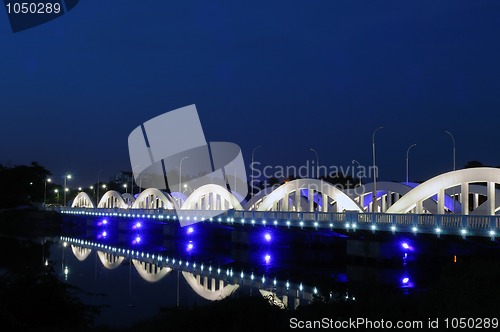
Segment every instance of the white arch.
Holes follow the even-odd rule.
[[[223,281],[219,279],[219,287],[216,291],[215,278],[211,277],[211,289],[208,288],[208,277],[205,276],[202,284],[200,276],[198,274],[196,277],[191,273],[183,271],[182,270],[182,274],[188,283],[195,292],[203,298],[212,301],[216,301],[221,300],[227,297],[233,293],[240,285],[233,285],[229,284],[224,286]]]
[[[287,211],[291,208],[288,205],[288,198],[291,193],[295,193],[301,189],[309,189],[307,194],[312,197],[308,200],[310,204],[309,208],[312,212],[314,192],[321,192],[323,195],[323,211],[327,213],[326,209],[328,206],[327,200],[330,198],[337,203],[337,211],[348,210],[362,212],[362,208],[352,199],[345,193],[329,183],[324,181],[313,179],[298,179],[285,183],[276,189],[264,199],[258,208],[258,211],[268,211],[274,208],[277,204],[279,209]],[[295,204],[300,207],[300,200],[295,199]],[[281,207],[280,205],[280,201],[282,201]]]
[[[381,212],[385,212],[402,196],[403,196],[412,190],[416,186],[410,186],[403,183],[383,181],[377,183],[377,205]],[[369,183],[352,189],[348,189],[344,191],[350,197],[361,205],[365,211],[371,211],[372,196],[374,188],[374,183]],[[430,199],[423,201],[423,208],[430,213],[437,213],[438,209],[437,203],[437,199]],[[452,204],[452,197],[446,197],[447,203]]]
[[[74,208],[95,208],[95,205],[92,200],[88,195],[88,194],[84,192],[80,192],[75,198],[72,203],[71,207]]]
[[[483,167],[479,168],[473,168],[454,171],[439,175],[425,182],[413,189],[405,195],[386,211],[389,213],[406,213],[415,208],[418,214],[420,213],[422,201],[434,195],[438,194],[438,213],[444,212],[444,198],[446,189],[460,185],[461,198],[461,202],[463,209],[463,213],[468,215],[468,205],[469,183],[487,182],[488,209],[486,214],[493,215],[498,208],[496,206],[495,184],[500,182],[500,169],[494,168]]]
[[[98,204],[98,208],[126,208],[128,207],[121,194],[116,191],[112,190],[110,190],[105,193],[100,200]]]
[[[97,252],[100,260],[104,267],[105,267],[110,270],[112,270],[116,268],[123,262],[124,258],[123,256],[116,256],[106,252],[98,251]]]
[[[193,209],[204,210],[209,210],[213,211],[218,210],[225,210],[230,209],[243,210],[243,208],[238,200],[224,187],[214,184],[207,184],[196,189],[186,200],[182,206],[181,210],[189,210]],[[198,208],[195,207],[199,204]],[[223,205],[226,204],[226,207]]]
[[[88,248],[85,248],[77,246],[71,245],[72,251],[75,257],[80,261],[84,261],[90,254],[92,250]]]
[[[156,188],[149,188],[141,192],[132,206],[132,208],[156,209],[160,208],[167,209],[175,209],[175,203],[173,199],[169,194],[162,191]]]
[[[157,265],[147,262],[143,262],[138,260],[132,259],[132,263],[138,272],[141,277],[148,282],[152,283],[156,282],[160,280],[170,273],[172,269],[168,267],[161,267]]]

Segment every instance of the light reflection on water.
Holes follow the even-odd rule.
[[[375,280],[380,283],[390,283],[406,288],[415,286],[406,265],[406,257],[401,256],[401,264],[385,269],[346,264],[345,245],[332,246],[324,244],[318,247],[314,245],[317,238],[307,239],[310,235],[303,233],[290,233],[273,228],[256,228],[249,231],[241,231],[224,227],[209,229],[207,225],[197,224],[182,228],[176,226],[154,227],[142,221],[116,224],[112,219],[105,219],[82,228],[67,230],[57,243],[53,245],[50,260],[61,263],[61,276],[70,283],[87,292],[83,299],[86,303],[106,306],[95,323],[122,326],[153,317],[163,307],[206,305],[230,296],[242,296],[260,294],[269,300],[270,305],[293,308],[311,302],[315,296],[334,297],[340,296],[350,300],[355,296],[344,293],[345,289],[339,286],[350,280]],[[337,242],[345,241],[345,236],[329,236],[324,241]],[[299,250],[295,249],[299,239],[303,239]]]

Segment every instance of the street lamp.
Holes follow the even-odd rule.
[[[46,198],[47,182],[51,183],[49,182],[51,182],[51,178],[46,178],[45,182],[44,191],[44,200],[43,202],[45,207],[46,203]]]
[[[96,190],[97,192],[96,197],[96,201],[98,205],[99,202],[99,189],[100,173],[104,170],[102,169],[98,172],[97,177],[97,183]]]
[[[357,163],[358,167],[361,168],[361,167],[360,163],[356,160],[354,160],[353,158],[352,163]],[[359,186],[360,186],[362,185],[361,181],[361,177],[358,177],[359,181]]]
[[[182,192],[182,164],[183,160],[188,158],[190,157],[186,156],[182,158],[180,162],[179,173],[179,192]]]
[[[54,189],[54,194],[55,192],[56,196],[57,203],[59,203],[59,190],[58,189]]]
[[[406,160],[406,183],[408,186],[409,182],[409,152],[411,148],[417,145],[418,144],[413,144],[407,149]]]
[[[312,148],[309,149],[314,152],[316,155],[316,178],[319,178],[319,173],[318,175],[319,169],[319,159],[318,154],[316,150]]]
[[[252,196],[251,194],[252,198],[254,194],[254,184],[253,186],[254,178],[253,166],[254,162],[254,155],[256,150],[262,146],[260,145],[258,146],[257,146],[252,150],[251,167],[251,190]]]
[[[448,134],[451,137],[453,145],[453,171],[457,170],[456,169],[456,160],[455,158],[456,156],[455,141],[454,137],[449,131],[445,130],[443,131]],[[452,187],[453,206],[453,213],[455,213],[455,187]]]
[[[67,187],[67,180],[71,180],[72,178],[71,174],[65,174],[64,179],[64,207],[66,207],[66,192],[69,191]]]
[[[126,193],[128,193],[128,188],[127,184],[123,184],[123,186],[126,190]]]
[[[381,125],[381,127],[376,128],[372,135],[372,142],[373,162],[373,168],[374,168],[373,172],[374,180],[374,184],[372,196],[372,210],[373,212],[377,212],[377,206],[376,187],[376,179],[377,175],[376,164],[375,144],[375,135],[377,131],[383,128]]]
[[[454,137],[449,131],[445,130],[443,131],[448,134],[451,138],[453,143],[453,171],[457,170],[456,169],[455,156],[456,156],[455,149],[456,151],[455,146],[455,141]]]

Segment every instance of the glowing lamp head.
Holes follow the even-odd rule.
[[[107,232],[105,231],[103,231],[102,234],[103,237],[106,237],[107,236]]]
[[[267,242],[271,241],[271,235],[268,233],[267,232],[264,236],[264,237]]]
[[[187,234],[192,234],[194,231],[195,230],[191,227],[190,226],[187,230]]]
[[[407,284],[409,282],[409,278],[408,277],[404,277],[402,280],[403,285],[404,284]]]
[[[270,261],[271,259],[271,256],[268,254],[266,254],[264,258],[264,259],[267,265]]]
[[[403,241],[402,246],[404,249],[409,249],[410,248],[408,244],[405,242],[404,243]]]
[[[189,242],[186,249],[188,250],[186,251],[191,251],[192,250],[194,246],[192,242]]]
[[[140,243],[141,239],[139,236],[136,236],[135,241],[136,243]]]
[[[102,224],[106,225],[108,222],[105,218],[102,222]]]
[[[142,226],[143,225],[139,222],[137,222],[136,224],[135,222],[135,226],[134,224],[135,228],[141,228]]]

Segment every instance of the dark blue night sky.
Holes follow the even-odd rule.
[[[127,142],[128,134],[141,123],[170,110],[195,103],[208,141],[229,141],[240,145],[248,165],[253,147],[261,145],[254,158],[266,165],[301,165],[316,158],[310,148],[317,149],[321,165],[351,165],[352,158],[367,166],[372,163],[372,133],[376,127],[385,126],[376,136],[380,180],[404,181],[407,147],[417,142],[410,155],[411,180],[424,180],[452,169],[452,140],[443,130],[451,131],[456,139],[457,169],[472,159],[494,167],[500,165],[500,152],[498,123],[500,107],[500,3],[496,1],[350,1],[320,0],[280,1],[133,1],[85,0],[60,18],[25,31],[12,33],[5,10],[0,10],[0,163],[24,164],[36,160],[58,176],[69,170],[75,176],[74,185],[86,186],[96,181],[98,170],[106,178],[122,170],[130,170]]]

